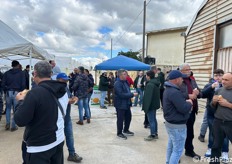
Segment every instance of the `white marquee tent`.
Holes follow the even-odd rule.
[[[30,42],[25,39],[19,35],[12,29],[10,27],[0,20],[0,58],[7,59],[11,60],[11,57],[15,56],[19,56],[18,55],[25,58],[33,58],[43,60],[55,59],[53,55],[49,55],[46,51],[34,45]]]

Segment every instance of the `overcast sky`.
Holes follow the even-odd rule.
[[[0,19],[22,36],[37,45],[47,50],[51,53],[61,55],[66,55],[77,56],[81,61],[92,60],[100,61],[110,57],[110,39],[113,38],[113,56],[116,56],[117,52],[130,50],[137,51],[141,49],[142,45],[142,35],[136,35],[136,33],[141,33],[142,31],[143,13],[136,20],[136,18],[143,9],[143,0],[0,0]],[[204,0],[147,0],[147,22],[146,31],[183,26],[188,26],[191,20],[203,1]],[[84,60],[83,57],[89,57]]]

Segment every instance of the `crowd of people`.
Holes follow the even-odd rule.
[[[122,139],[126,140],[128,136],[136,135],[130,129],[130,125],[132,118],[131,107],[139,105],[144,113],[144,128],[150,128],[150,134],[144,138],[145,142],[159,139],[158,134],[158,123],[156,117],[157,110],[162,109],[165,121],[165,125],[168,136],[166,159],[166,164],[177,164],[180,160],[182,154],[185,148],[185,155],[192,158],[202,158],[195,151],[193,143],[194,135],[194,125],[198,111],[198,99],[203,98],[207,99],[206,107],[203,121],[198,139],[202,142],[205,142],[206,129],[209,128],[208,143],[208,147],[205,156],[212,159],[210,163],[220,163],[220,156],[223,162],[228,162],[229,141],[232,141],[232,135],[230,126],[232,121],[232,73],[225,73],[220,69],[216,69],[213,73],[213,77],[205,86],[202,90],[199,88],[193,75],[189,64],[185,63],[179,67],[179,70],[172,70],[166,79],[161,69],[154,66],[148,72],[139,71],[137,76],[133,81],[125,69],[119,69],[116,73],[103,71],[100,77],[99,84],[99,89],[101,93],[100,105],[100,109],[107,109],[105,102],[107,101],[109,106],[115,106],[117,117],[117,136]],[[14,60],[12,63],[12,68],[4,74],[0,73],[1,84],[0,101],[0,121],[3,113],[3,99],[6,103],[5,107],[6,121],[5,130],[16,131],[19,126],[25,126],[24,137],[22,143],[22,155],[24,163],[44,163],[48,160],[52,163],[63,163],[63,147],[65,138],[69,153],[67,161],[80,162],[84,159],[75,152],[74,141],[71,117],[71,104],[78,105],[79,119],[76,123],[79,125],[84,125],[84,121],[91,124],[91,112],[89,103],[93,93],[94,81],[93,77],[88,70],[81,66],[75,68],[73,72],[67,75],[61,71],[54,61],[41,61],[35,64],[33,73],[32,88],[29,92],[30,81],[29,77],[30,66],[28,66],[23,71],[19,62]],[[131,93],[131,87],[135,88],[135,92]],[[13,117],[11,117],[11,111],[13,108]],[[134,102],[131,101],[134,96]],[[23,117],[27,114],[27,118]]]

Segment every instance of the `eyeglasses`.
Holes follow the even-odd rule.
[[[214,74],[214,77],[222,77],[224,75],[222,74]]]

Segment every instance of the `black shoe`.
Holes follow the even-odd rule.
[[[10,128],[10,124],[6,124],[5,129],[5,130],[9,130]]]
[[[69,155],[67,159],[68,161],[72,161],[78,163],[80,163],[83,158],[78,155],[79,154],[74,153],[74,155]]]
[[[107,109],[107,107],[105,106],[100,106],[101,109]]]
[[[13,132],[19,129],[18,128],[17,126],[15,127],[10,129],[11,132]]]
[[[144,125],[144,128],[148,128],[148,125]]]
[[[123,134],[129,136],[134,136],[134,133],[128,130],[127,131],[123,131]]]
[[[198,140],[201,142],[205,142],[204,137],[205,136],[201,135],[199,137],[198,135]]]
[[[185,155],[196,159],[201,159],[201,156],[197,154],[193,151],[194,152],[185,152]]]
[[[156,136],[154,135],[150,135],[147,137],[143,139],[146,141],[151,141],[156,139]]]
[[[126,140],[128,138],[126,136],[122,134],[118,134],[117,136],[122,139]]]

